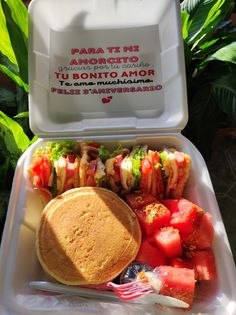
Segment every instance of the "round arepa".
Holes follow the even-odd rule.
[[[141,241],[141,230],[136,215],[128,205],[117,195],[111,191],[103,188],[91,187],[83,187],[70,190],[50,201],[43,210],[36,238],[36,246],[38,258],[44,270],[59,282],[70,285],[102,284],[113,279],[121,273],[135,258],[138,252]]]

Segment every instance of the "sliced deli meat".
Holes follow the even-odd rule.
[[[144,158],[141,163],[141,169],[140,190],[146,193],[150,193],[154,196],[157,196],[158,199],[163,199],[164,195],[164,183],[162,175],[162,169],[161,171],[162,166],[160,162],[160,159],[159,154],[157,151],[149,150],[147,155]]]
[[[53,198],[67,190],[78,187],[80,186],[79,175],[80,158],[79,153],[79,144],[75,141],[63,141],[57,143],[52,142],[45,146],[38,148],[32,157],[32,161],[31,165],[28,169],[29,176],[33,184],[33,187],[39,190],[46,203]]]
[[[165,185],[165,194],[164,198],[176,199],[181,197],[183,193],[187,180],[188,180],[191,163],[191,159],[186,153],[180,152],[172,148],[168,149],[164,149],[160,154]]]

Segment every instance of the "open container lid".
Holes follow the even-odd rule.
[[[183,46],[179,12],[179,1],[167,0],[59,0],[32,0],[29,9],[30,16],[29,39],[29,62],[30,94],[29,98],[30,124],[32,131],[40,137],[62,137],[81,134],[95,134],[100,135],[107,134],[169,132],[182,131],[188,120]]]

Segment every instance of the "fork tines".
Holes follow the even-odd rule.
[[[108,283],[108,286],[114,290],[119,298],[123,300],[130,300],[141,296],[148,293],[152,293],[153,291],[152,287],[150,285],[147,281],[147,279],[138,279],[138,280],[124,284],[120,285],[115,284],[111,282]]]

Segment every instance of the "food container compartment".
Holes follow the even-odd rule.
[[[195,146],[180,133],[188,120],[184,58],[180,22],[179,1],[167,0],[85,0],[33,0],[30,6],[29,51],[29,67],[30,91],[29,104],[31,129],[40,138],[20,158],[15,173],[5,227],[2,240],[0,258],[0,315],[108,314],[113,315],[117,314],[204,315],[236,315],[236,273],[233,258],[206,164]],[[185,197],[211,213],[215,232],[213,247],[218,275],[217,280],[201,286],[197,291],[193,306],[188,310],[179,310],[155,306],[131,305],[123,303],[104,303],[93,301],[88,302],[78,297],[54,294],[44,294],[30,288],[29,281],[48,279],[37,260],[35,246],[35,235],[43,208],[43,203],[38,192],[34,190],[28,176],[27,170],[31,163],[34,150],[50,141],[58,141],[65,139],[71,139],[81,141],[96,141],[111,149],[120,144],[130,147],[139,144],[146,144],[159,151],[165,147],[173,147],[188,154],[192,160],[190,175],[184,193]],[[153,80],[138,84],[140,88],[151,85],[159,88],[147,90],[137,91],[130,89],[136,87],[136,83],[123,84],[117,81],[111,86],[115,89],[98,94],[83,92],[86,86],[76,86],[77,79],[69,77],[67,86],[60,82],[54,72],[71,73],[69,69],[63,72],[72,59],[72,48],[82,47],[104,47],[104,58],[112,58],[106,47],[121,47],[131,47],[125,56],[131,57],[131,52],[146,67],[136,68],[151,72],[144,80]],[[67,88],[71,83],[74,90],[81,89],[81,94],[67,94]],[[95,89],[100,89],[97,78],[90,81]],[[122,66],[116,74],[121,81],[123,68]],[[92,73],[95,68],[84,70],[85,76]],[[116,93],[120,87],[126,88],[125,93]],[[111,66],[107,66],[108,72],[112,72]],[[133,46],[139,46],[138,53]],[[93,52],[87,57],[94,58]],[[107,88],[112,88],[108,83]]]
[[[45,140],[39,140],[22,156],[16,170],[2,246],[1,257],[1,277],[0,296],[3,309],[1,314],[23,314],[44,314],[45,310],[50,311],[56,310],[56,314],[61,312],[83,314],[81,308],[85,307],[87,314],[93,313],[95,309],[102,314],[114,314],[118,311],[125,314],[132,312],[128,305],[113,305],[111,313],[102,303],[84,304],[77,298],[59,298],[55,296],[41,295],[36,291],[29,288],[29,281],[48,279],[37,260],[35,249],[35,233],[38,225],[43,204],[38,192],[33,189],[28,177],[27,169],[31,162],[32,155],[38,146],[46,144]],[[163,314],[190,314],[231,315],[236,314],[236,307],[235,268],[227,237],[205,162],[194,146],[183,136],[170,134],[160,135],[142,136],[131,135],[120,138],[94,139],[110,148],[115,147],[114,143],[120,143],[128,146],[145,143],[156,149],[161,149],[166,146],[173,146],[191,156],[192,160],[192,166],[189,179],[185,190],[184,196],[197,204],[212,214],[215,231],[215,237],[213,247],[215,253],[218,279],[210,284],[202,285],[199,289],[192,308],[188,311],[165,309]],[[154,313],[162,314],[163,310],[159,306],[148,309],[145,305],[144,309],[134,305],[133,311],[142,313],[150,311]]]

